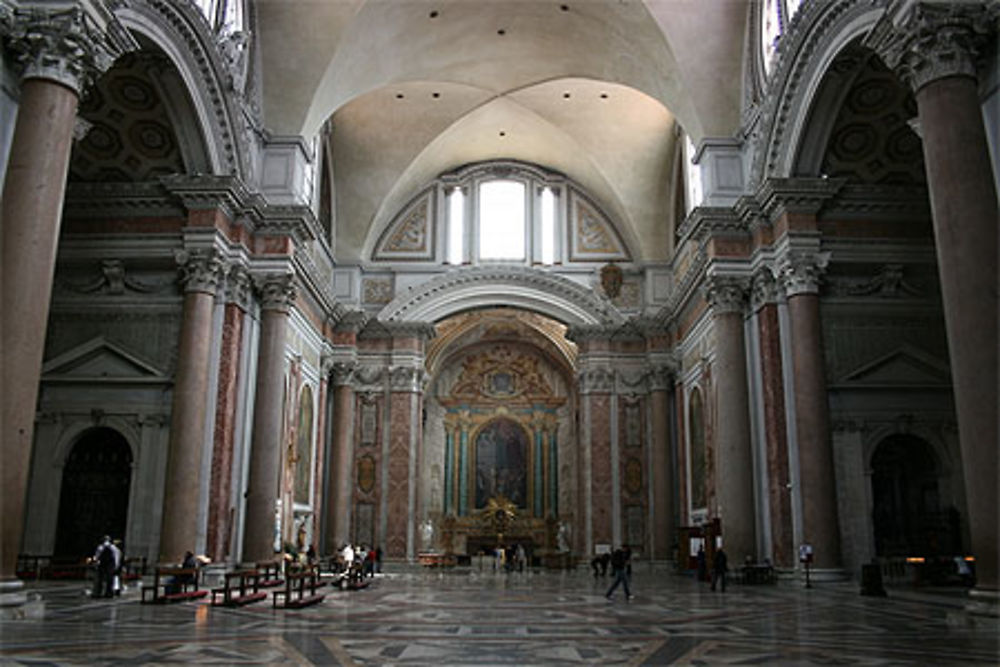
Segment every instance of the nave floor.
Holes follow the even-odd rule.
[[[710,592],[708,586],[667,572],[650,572],[639,564],[633,576],[634,600],[626,601],[620,588],[611,602],[603,596],[611,577],[597,581],[586,571],[499,574],[459,569],[445,572],[416,570],[380,575],[369,588],[354,592],[330,591],[322,604],[301,610],[273,610],[267,601],[239,609],[214,608],[205,603],[184,603],[166,606],[140,605],[135,587],[116,600],[92,600],[83,593],[83,583],[30,585],[28,590],[43,594],[46,612],[42,620],[3,621],[0,627],[0,665],[214,664],[219,665],[283,664],[294,665],[713,665],[717,664],[802,665],[994,665],[1000,663],[1000,627],[995,623],[973,627],[948,621],[960,607],[960,597],[891,592],[888,598],[861,597],[855,583],[822,584],[808,590],[790,582],[772,586],[730,586],[725,594]]]

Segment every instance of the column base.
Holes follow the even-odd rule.
[[[9,620],[40,619],[44,617],[45,603],[37,594],[29,594],[25,591],[23,582],[19,580],[0,581],[0,621]]]

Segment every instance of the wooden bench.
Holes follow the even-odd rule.
[[[285,580],[285,589],[273,592],[273,608],[279,608],[279,598],[283,598],[284,602],[280,606],[284,608],[300,608],[322,602],[326,595],[316,593],[318,588],[324,585],[319,579],[318,571],[311,568],[305,571],[286,573]]]
[[[197,568],[168,567],[159,567],[155,568],[153,584],[143,586],[141,592],[141,602],[159,603],[176,602],[202,598],[208,595],[208,590],[199,589],[199,572]],[[147,593],[151,593],[151,598],[147,600]]]
[[[278,561],[255,562],[255,569],[260,573],[261,577],[258,583],[258,588],[268,588],[282,585],[284,581],[281,577],[281,563]]]
[[[259,582],[262,576],[258,570],[242,570],[224,574],[224,586],[212,589],[212,605],[217,606],[240,606],[266,599],[267,593],[259,590]],[[221,600],[216,599],[221,594]]]

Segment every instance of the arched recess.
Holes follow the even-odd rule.
[[[872,503],[872,517],[876,554],[881,557],[902,556],[930,556],[944,554],[958,554],[962,552],[960,517],[954,508],[943,509],[941,500],[943,473],[943,465],[935,450],[926,440],[910,433],[895,433],[882,439],[873,451],[870,462]]]
[[[248,182],[253,176],[249,145],[245,145],[250,135],[243,116],[233,107],[239,95],[233,95],[232,74],[220,59],[214,37],[194,3],[178,2],[171,0],[148,0],[142,3],[131,3],[116,10],[116,15],[124,27],[147,38],[166,54],[174,66],[191,100],[207,156],[210,173],[217,175],[235,174]]]
[[[54,556],[78,558],[90,555],[102,536],[108,535],[115,539],[124,538],[126,533],[133,458],[131,449],[125,437],[117,430],[101,425],[84,431],[71,447],[63,469]]]
[[[790,30],[782,38],[782,45],[768,82],[758,129],[754,131],[751,147],[749,183],[753,188],[768,179],[792,176],[804,134],[811,121],[809,111],[818,103],[818,92],[833,61],[850,43],[866,35],[884,12],[884,8],[855,0],[835,0],[831,2],[813,2],[804,4]]]
[[[614,305],[591,290],[565,278],[533,268],[509,266],[482,266],[452,270],[398,296],[381,310],[377,320],[389,322],[434,322],[464,311],[500,305],[542,313],[566,324],[589,325],[621,325],[625,320]]]

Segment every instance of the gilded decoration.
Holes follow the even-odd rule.
[[[365,455],[358,460],[357,468],[358,488],[364,493],[370,493],[374,488],[376,479],[374,458],[369,455]]]
[[[638,458],[630,458],[626,461],[624,473],[624,486],[627,493],[634,496],[639,494],[642,489],[642,465]]]
[[[462,361],[462,370],[452,389],[450,396],[452,401],[484,401],[490,403],[515,401],[521,403],[549,402],[553,399],[552,387],[539,368],[540,358],[518,352],[507,345],[501,344],[467,357]]]

